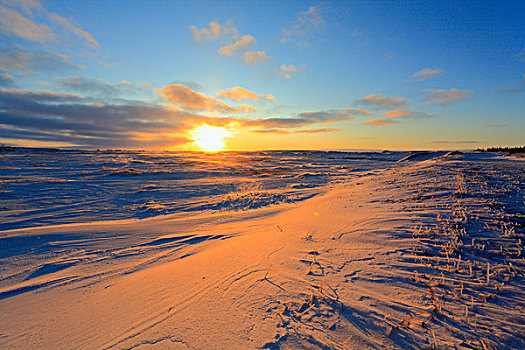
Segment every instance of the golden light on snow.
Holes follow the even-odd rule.
[[[195,141],[192,143],[203,151],[208,152],[217,152],[223,150],[225,146],[225,139],[231,137],[232,135],[230,131],[224,127],[212,126],[206,124],[202,124],[190,132],[190,138]]]

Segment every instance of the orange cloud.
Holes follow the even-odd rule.
[[[195,40],[201,42],[206,40],[209,41],[214,41],[219,39],[219,38],[231,35],[231,36],[236,37],[238,34],[237,28],[232,24],[234,23],[230,20],[223,25],[221,25],[217,22],[213,21],[209,23],[209,28],[203,27],[205,28],[199,29],[193,25],[189,28]]]
[[[424,119],[436,117],[436,115],[429,114],[424,112],[416,112],[403,109],[397,109],[399,110],[394,110],[386,112],[380,114],[381,116],[385,116],[391,118],[401,118],[420,119]]]
[[[358,108],[353,108],[347,107],[343,109],[342,112],[350,114],[365,116],[370,116],[374,114],[366,110]]]
[[[407,110],[399,109],[397,110],[395,110],[387,112],[381,113],[381,116],[386,116],[390,118],[397,118],[410,116],[414,113],[412,112]]]
[[[282,64],[280,67],[279,75],[283,76],[284,78],[289,80],[293,80],[293,75],[298,74],[299,70],[298,69],[295,65],[291,64],[290,65]]]
[[[359,104],[366,105],[372,107],[389,109],[398,107],[407,106],[409,105],[403,97],[397,97],[385,95],[377,94],[372,94],[356,101]]]
[[[216,94],[221,97],[230,99],[235,101],[246,100],[246,99],[255,101],[259,99],[276,100],[274,96],[270,94],[265,95],[263,94],[258,94],[241,87],[237,86],[227,90],[221,91]]]
[[[444,72],[443,70],[438,68],[438,69],[425,68],[411,75],[409,80],[406,81],[407,84],[425,81],[438,76],[442,74]]]
[[[427,96],[427,100],[434,103],[442,105],[449,104],[453,103],[460,99],[465,99],[469,97],[470,91],[462,91],[452,87],[449,91],[442,89],[435,89],[423,90],[429,93]]]
[[[219,49],[219,53],[226,56],[233,56],[238,49],[249,46],[251,44],[256,42],[255,38],[253,36],[249,35],[245,35],[236,41]]]
[[[370,120],[367,120],[362,122],[362,124],[367,124],[377,126],[387,126],[400,123],[398,121],[386,119],[374,119]]]
[[[164,86],[162,89],[155,90],[161,97],[175,105],[187,109],[215,112],[228,113],[240,113],[251,112],[255,110],[255,107],[247,105],[242,105],[235,107],[226,104],[220,100],[212,97],[209,97],[201,93],[194,91],[187,86],[180,84],[172,84]]]
[[[286,72],[288,72],[297,73],[298,71],[297,67],[292,64],[289,65],[283,64],[280,67],[281,71]]]
[[[252,112],[256,110],[256,108],[250,105],[244,104],[242,104],[235,108],[234,107],[234,112],[237,113],[248,113]]]
[[[269,56],[266,55],[265,51],[246,51],[243,56],[243,60],[248,63],[254,65],[259,65],[269,60]]]

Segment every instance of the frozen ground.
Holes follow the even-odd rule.
[[[308,152],[280,152],[215,155],[204,160],[195,154],[173,155],[173,169],[167,154],[31,153],[27,154],[2,154],[2,208],[0,239],[0,348],[172,349],[360,349],[364,348],[391,349],[521,349],[525,347],[525,266],[523,244],[525,229],[525,161],[494,154],[397,153],[371,154]],[[146,211],[137,208],[151,201],[162,207]]]

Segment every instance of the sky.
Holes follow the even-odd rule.
[[[409,150],[414,149],[472,149],[493,146],[517,146],[525,143],[525,1],[513,1],[154,1],[0,0],[0,144],[23,146],[175,150],[205,150],[202,139],[219,138],[224,150],[314,149],[318,150],[367,149]]]

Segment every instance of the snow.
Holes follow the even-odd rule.
[[[352,349],[356,348],[401,349],[413,348],[514,349],[525,348],[525,274],[523,257],[525,161],[496,154],[434,152],[410,157],[410,152],[374,153],[316,152],[258,152],[209,155],[129,152],[111,153],[79,151],[47,152],[21,150],[1,153],[2,207],[0,229],[0,348],[169,349]]]

